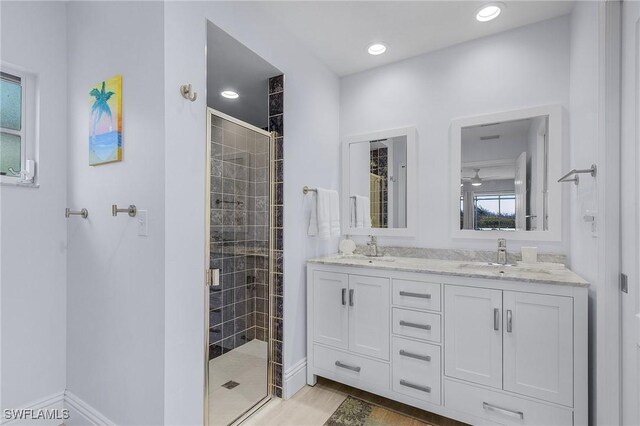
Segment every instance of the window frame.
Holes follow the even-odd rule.
[[[35,76],[19,68],[2,63],[0,66],[0,72],[20,79],[21,93],[21,130],[17,131],[9,128],[0,127],[0,131],[21,137],[21,145],[20,174],[16,176],[6,175],[0,175],[0,185],[11,185],[30,186],[37,187],[37,170],[32,170],[33,176],[32,180],[23,180],[22,172],[26,169],[26,164],[27,160],[34,160],[36,164],[36,134],[35,130],[36,126],[36,85]]]

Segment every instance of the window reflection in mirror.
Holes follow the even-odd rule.
[[[460,224],[460,229],[484,231],[513,231],[518,230],[535,231],[548,230],[547,198],[548,194],[547,170],[548,156],[548,115],[517,120],[463,127],[461,134]]]
[[[399,136],[376,140],[351,143],[349,147],[349,196],[350,228],[407,228],[407,136]]]

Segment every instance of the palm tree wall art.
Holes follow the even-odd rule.
[[[91,108],[89,150],[89,164],[92,166],[114,162],[122,160],[122,75],[117,75],[99,83],[89,91]]]

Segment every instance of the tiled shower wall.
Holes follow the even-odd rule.
[[[214,358],[256,338],[264,341],[268,340],[268,293],[269,248],[268,244],[269,230],[269,137],[214,116],[211,128],[211,231],[210,254],[211,268],[220,269],[220,287],[211,287],[210,298],[210,334],[209,359]]]
[[[284,135],[283,131],[284,125],[284,75],[269,78],[269,132],[275,132],[275,143],[273,149],[272,163],[273,185],[272,225],[271,232],[274,252],[272,253],[274,265],[272,278],[273,282],[271,298],[272,302],[272,344],[271,383],[273,394],[282,398],[283,365],[283,307],[284,285],[283,265],[284,261],[283,230],[283,212],[284,158],[283,153]]]

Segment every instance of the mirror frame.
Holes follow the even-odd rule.
[[[564,139],[563,116],[563,108],[559,105],[549,105],[518,110],[483,115],[452,120],[451,127],[450,144],[451,194],[450,208],[451,234],[452,238],[479,239],[491,239],[504,238],[512,240],[529,241],[562,241],[562,183],[556,182],[562,173],[562,143]],[[548,197],[547,212],[552,212],[548,218],[548,231],[487,231],[465,230],[460,229],[459,220],[453,220],[460,216],[460,184],[462,128],[490,123],[510,121],[531,118],[541,116],[548,116]]]
[[[416,237],[417,227],[418,184],[417,137],[417,131],[415,127],[407,127],[348,136],[343,138],[341,162],[342,162],[341,185],[341,226],[343,235],[369,235],[391,237]],[[350,220],[349,201],[350,173],[349,166],[350,144],[368,142],[374,140],[383,139],[406,135],[407,144],[407,228],[357,228],[351,227]]]

